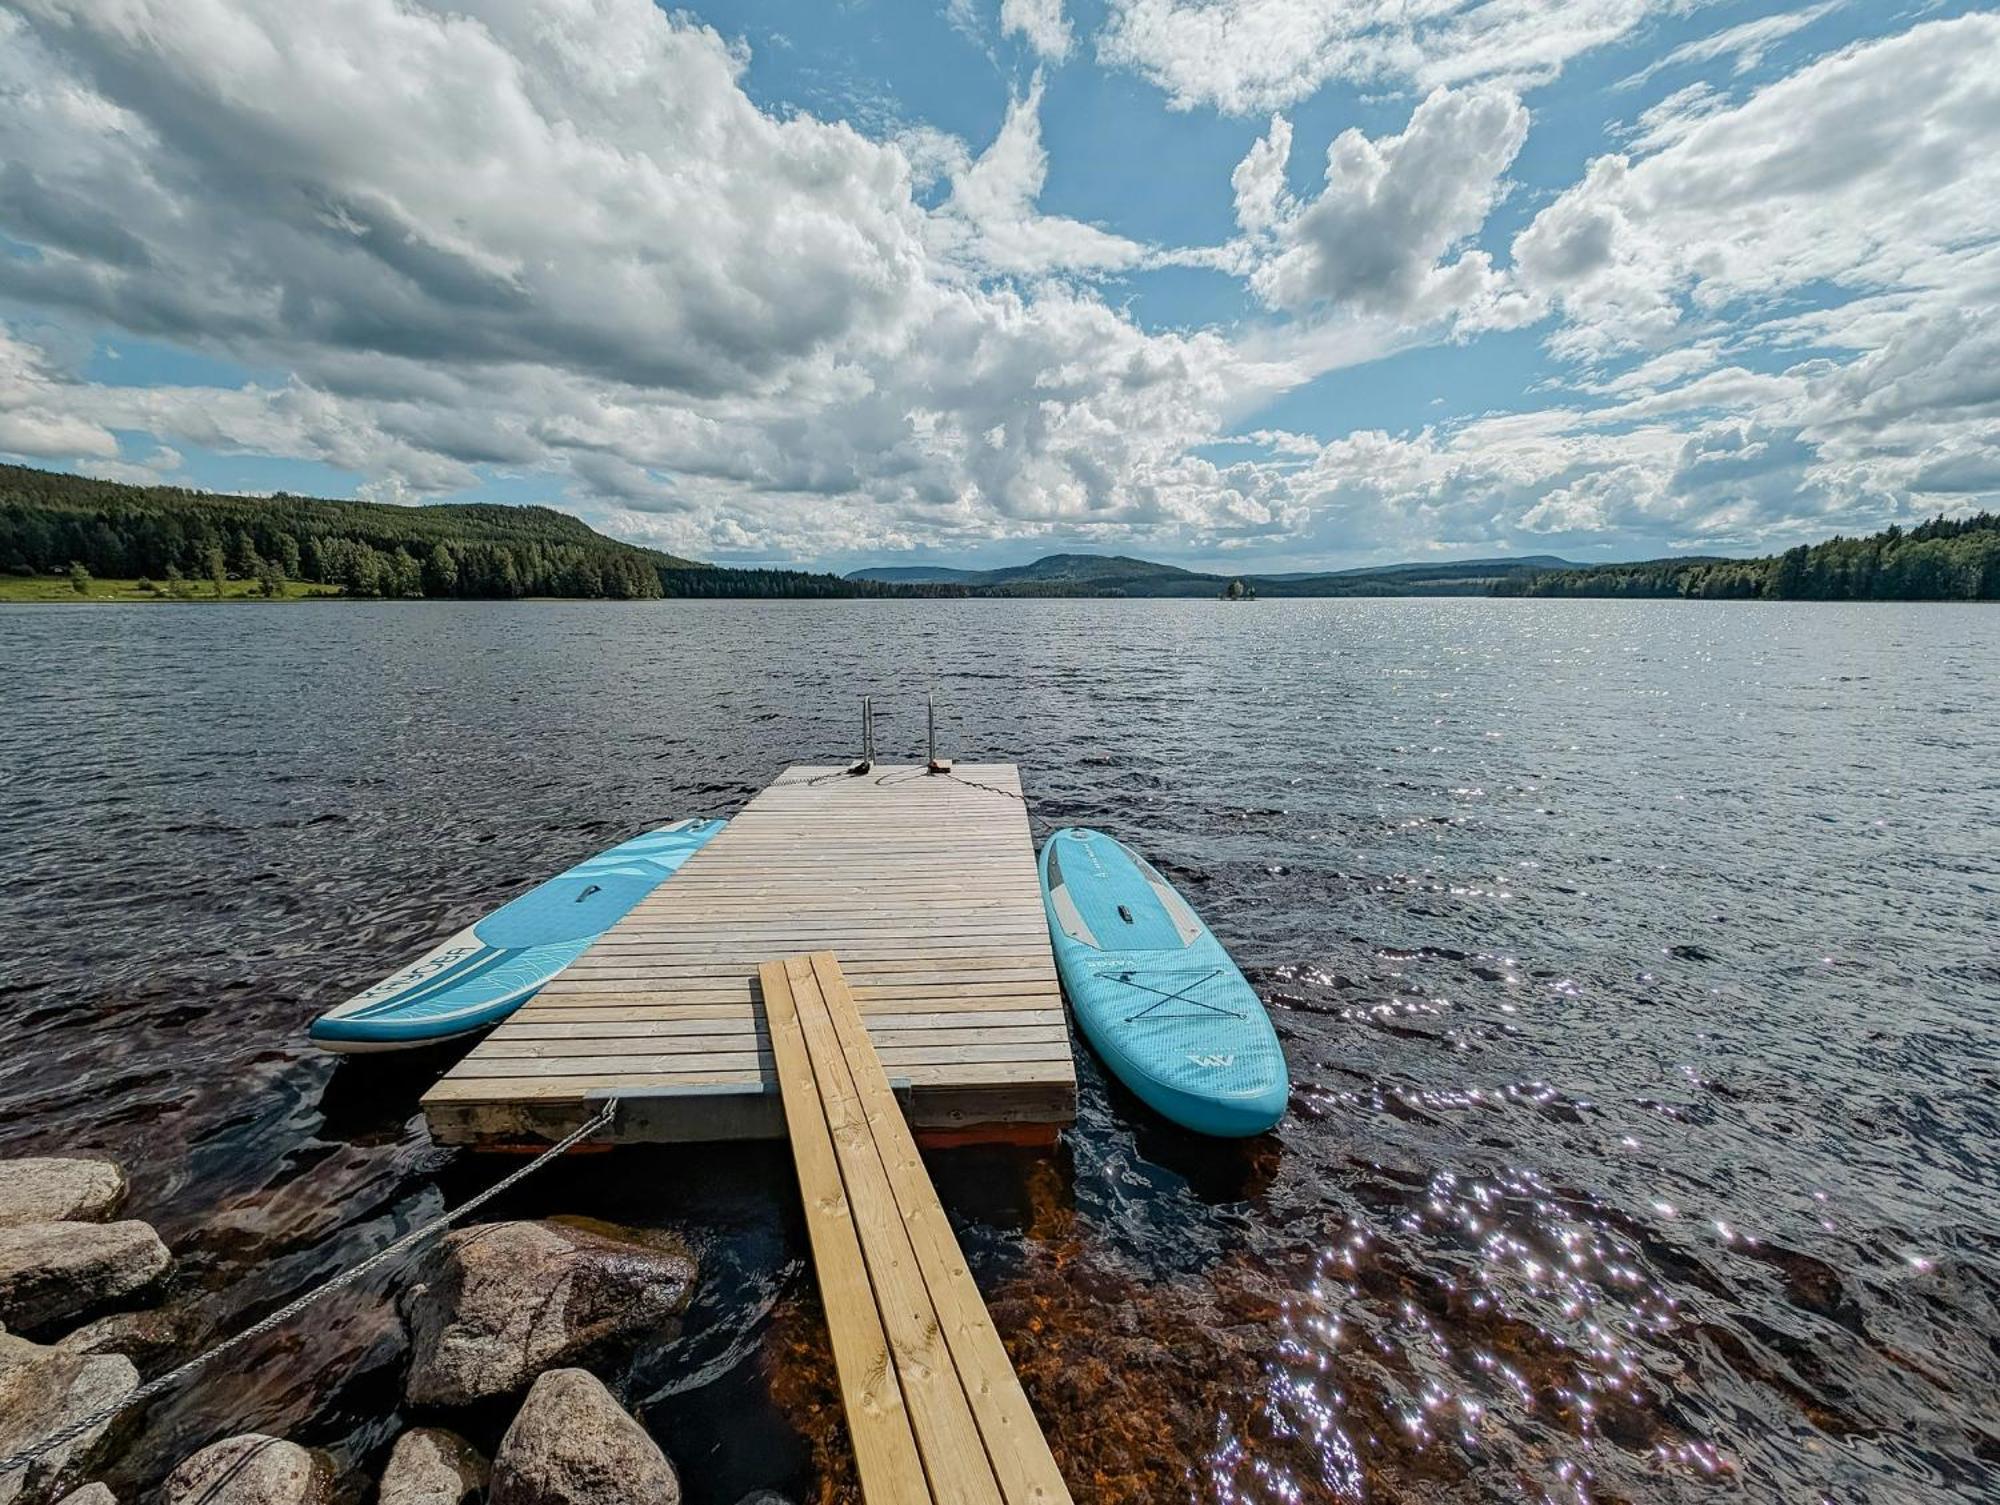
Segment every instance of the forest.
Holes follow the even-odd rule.
[[[963,595],[952,588],[846,581],[828,574],[708,566],[605,537],[575,517],[541,506],[441,504],[412,507],[275,494],[267,497],[222,495],[170,487],[142,487],[0,464],[0,570],[17,576],[68,577],[86,597],[93,579],[137,581],[136,596],[169,599],[240,598],[246,591],[274,598],[298,594],[300,584],[345,597],[499,599],[538,597],[641,599],[668,597]]]
[[[1748,559],[1690,557],[1545,571],[1499,579],[1489,589],[1494,595],[1846,601],[1891,600],[2000,600],[2000,515],[1983,513],[1963,519],[1936,518],[1906,530],[1895,525],[1868,537],[1836,537],[1816,545],[1800,545],[1778,555]]]

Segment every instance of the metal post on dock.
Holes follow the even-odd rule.
[[[864,695],[861,699],[862,733],[861,757],[846,770],[851,775],[865,775],[872,770],[874,759],[872,696]]]
[[[941,759],[937,756],[935,729],[935,708],[934,693],[927,693],[927,772],[933,774],[949,774],[952,768],[952,761],[948,759]]]

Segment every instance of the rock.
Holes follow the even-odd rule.
[[[162,1366],[162,1360],[176,1358],[192,1349],[202,1338],[207,1328],[198,1311],[186,1306],[111,1314],[93,1321],[58,1340],[57,1348],[80,1353],[115,1352],[129,1357],[145,1371]]]
[[[468,1441],[445,1429],[418,1428],[404,1432],[397,1440],[380,1479],[378,1505],[463,1505],[478,1498],[486,1489],[490,1471],[488,1461]]]
[[[128,1186],[122,1170],[111,1162],[91,1159],[47,1157],[0,1161],[0,1226],[47,1221],[101,1221],[110,1217],[123,1202]]]
[[[171,1267],[171,1256],[150,1225],[136,1220],[112,1223],[40,1222],[0,1228],[0,1319],[11,1328],[36,1329],[64,1321],[136,1292],[157,1280]]]
[[[553,1369],[536,1379],[520,1411],[508,1429],[494,1458],[490,1505],[678,1505],[682,1494],[676,1472],[657,1445],[593,1375],[581,1369]]]
[[[793,1505],[789,1499],[776,1491],[765,1489],[759,1489],[745,1496],[736,1505]]]
[[[57,1505],[118,1505],[115,1495],[106,1485],[100,1482],[91,1482],[65,1496]]]
[[[697,1271],[683,1247],[658,1236],[620,1235],[565,1223],[505,1222],[455,1231],[439,1242],[424,1283],[406,1290],[402,1304],[414,1352],[406,1392],[410,1403],[456,1405],[516,1392],[548,1367],[569,1363],[605,1345],[649,1331],[676,1335]]]
[[[321,1451],[260,1434],[244,1434],[213,1443],[180,1462],[163,1485],[163,1505],[327,1505],[331,1498],[335,1472],[331,1458]]]
[[[138,1386],[138,1373],[130,1361],[118,1355],[85,1355],[39,1345],[13,1335],[0,1335],[0,1457],[34,1445],[58,1430],[131,1393]],[[28,1468],[0,1474],[0,1505],[10,1505],[15,1499],[50,1499],[76,1483],[115,1417],[31,1464]]]

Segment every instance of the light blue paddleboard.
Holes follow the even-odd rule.
[[[314,1020],[309,1036],[326,1050],[345,1053],[416,1048],[478,1031],[509,1015],[665,880],[725,826],[720,820],[680,821],[614,846],[531,890],[437,946],[416,961]]]
[[[1167,1118],[1197,1132],[1224,1137],[1252,1136],[1274,1127],[1285,1111],[1290,1087],[1286,1063],[1265,1007],[1219,942],[1177,892],[1144,858],[1113,838],[1089,829],[1065,828],[1048,838],[1040,857],[1043,892],[1057,968],[1082,1032],[1113,1073],[1143,1101]]]

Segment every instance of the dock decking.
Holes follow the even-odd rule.
[[[967,764],[949,778],[906,765],[849,777],[836,767],[793,766],[733,817],[727,828],[440,1080],[422,1100],[434,1136],[442,1142],[486,1144],[553,1139],[587,1119],[607,1095],[622,1098],[613,1141],[677,1141],[784,1136],[786,1129],[757,969],[766,958],[822,951],[836,953],[882,1063],[918,1131],[935,1136],[1053,1130],[1074,1118],[1075,1075],[1024,810],[1012,764]]]

